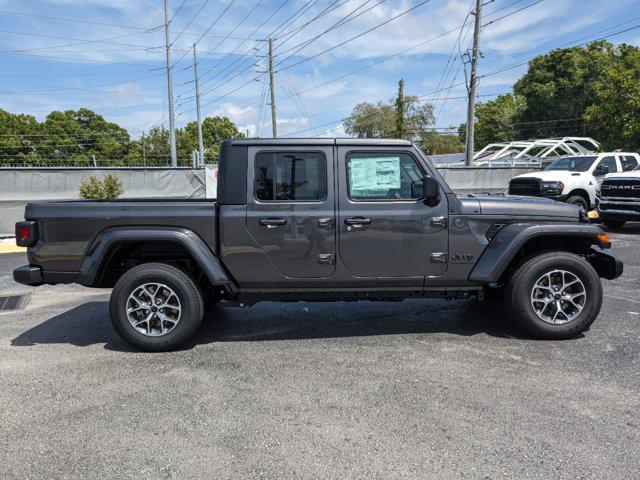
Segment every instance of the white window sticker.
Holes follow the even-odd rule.
[[[401,187],[400,168],[400,157],[380,157],[378,158],[354,158],[349,161],[350,171],[350,181],[352,190],[379,190],[398,189]]]

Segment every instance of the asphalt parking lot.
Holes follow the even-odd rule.
[[[613,232],[613,252],[625,262],[625,275],[614,282],[606,282],[604,307],[598,320],[582,338],[558,343],[525,339],[508,323],[501,308],[469,301],[413,300],[400,303],[262,303],[250,309],[215,309],[208,314],[197,344],[181,352],[157,354],[134,352],[115,335],[108,318],[108,291],[71,286],[24,287],[12,283],[11,269],[25,263],[24,254],[0,254],[0,292],[30,292],[30,301],[24,311],[0,313],[0,478],[286,478],[548,478],[639,478],[640,463],[640,225]]]

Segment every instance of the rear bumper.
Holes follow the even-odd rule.
[[[14,269],[13,274],[14,281],[25,285],[34,286],[38,286],[44,284],[56,284],[83,283],[78,281],[78,272],[43,271],[40,266],[27,265]]]
[[[27,265],[14,269],[13,274],[14,281],[26,285],[35,286],[43,284],[43,279],[42,270],[40,267]]]

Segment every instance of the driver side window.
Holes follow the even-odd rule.
[[[404,153],[382,152],[378,153],[354,153],[347,156],[347,177],[349,198],[353,200],[412,200],[420,198],[422,181],[424,174],[411,155]]]
[[[612,156],[608,156],[603,158],[597,168],[600,167],[601,170],[603,166],[604,167],[608,167],[608,172],[606,173],[614,173],[618,171],[616,162],[615,157]]]

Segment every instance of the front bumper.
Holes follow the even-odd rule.
[[[15,281],[21,284],[32,286],[37,286],[43,284],[43,277],[41,268],[36,266],[26,265],[14,269],[13,274],[14,281]]]
[[[640,202],[636,201],[609,201],[599,198],[598,201],[597,211],[602,218],[634,220],[640,220]]]
[[[600,277],[610,280],[616,279],[622,275],[624,270],[623,262],[610,255],[592,250],[592,254],[586,257],[587,259],[598,273]]]

